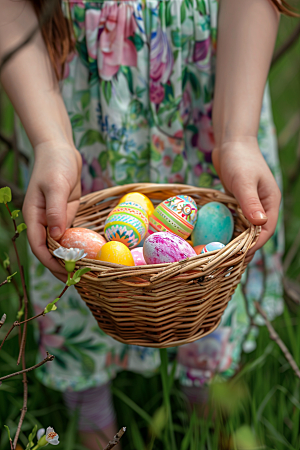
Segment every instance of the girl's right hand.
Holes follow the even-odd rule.
[[[48,142],[37,145],[35,149],[35,163],[25,198],[22,212],[27,226],[27,235],[32,250],[35,255],[56,277],[65,282],[67,278],[66,271],[51,255],[46,245],[46,227],[49,227],[51,237],[58,241],[62,235],[66,228],[70,226],[78,209],[81,192],[81,182],[80,184],[82,162],[79,152],[74,148],[66,144],[60,144],[53,142]]]

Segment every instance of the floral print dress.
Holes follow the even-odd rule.
[[[222,188],[210,158],[214,143],[211,120],[214,88],[218,4],[216,0],[158,0],[110,1],[63,3],[65,13],[71,17],[76,41],[76,52],[70,56],[66,66],[62,92],[72,125],[75,145],[82,155],[82,195],[114,185],[136,182],[183,183],[204,187]],[[37,376],[48,386],[61,390],[83,390],[106,383],[120,370],[125,369],[151,374],[157,369],[159,362],[158,350],[121,344],[103,333],[75,289],[69,289],[59,304],[58,310],[41,319],[37,333],[42,359],[46,350],[55,356],[55,361],[40,368]],[[241,352],[254,350],[258,328],[250,323],[261,324],[258,317],[251,321],[249,316],[255,316],[253,300],[260,301],[271,319],[283,311],[282,298],[280,256],[283,250],[281,216],[276,233],[256,256],[224,313],[221,325],[215,332],[196,342],[172,350],[178,359],[178,377],[185,386],[199,386],[208,382],[217,370],[224,378],[232,375],[238,366]],[[281,180],[268,91],[266,90],[263,101],[258,139],[261,151],[280,186]],[[62,285],[33,257],[31,291],[35,307],[38,312],[61,291]]]

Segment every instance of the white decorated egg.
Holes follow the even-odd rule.
[[[172,233],[168,232],[156,232],[147,237],[144,244],[143,251],[144,257],[147,264],[151,264],[170,263],[183,260],[189,257],[196,256],[196,253],[192,247],[182,238]]]
[[[185,239],[189,237],[193,230],[197,219],[197,206],[194,200],[190,197],[186,195],[177,195],[166,200],[158,205],[152,214],[149,219],[149,228],[148,230],[149,234],[157,232],[165,232],[167,231],[175,234]]]

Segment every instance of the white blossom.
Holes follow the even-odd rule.
[[[59,443],[59,436],[54,430],[52,427],[48,427],[46,431],[46,439],[48,443],[54,445],[58,445]]]
[[[46,429],[42,428],[38,430],[37,433],[37,440],[38,440],[45,434],[45,430]]]
[[[73,248],[64,248],[62,246],[52,252],[57,257],[66,261],[70,261],[75,262],[83,258],[88,255],[87,254],[83,249]]]

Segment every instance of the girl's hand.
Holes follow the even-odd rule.
[[[257,139],[250,137],[250,138],[224,143],[218,148],[214,148],[212,157],[214,166],[220,178],[225,189],[234,195],[238,202],[246,218],[253,224],[262,226],[262,231],[256,245],[251,249],[247,255],[246,261],[248,262],[253,258],[255,251],[262,247],[273,234],[275,230],[277,222],[281,198],[281,194],[277,184],[259,149]]]
[[[57,240],[61,237],[66,228],[70,226],[78,208],[81,191],[80,179],[82,162],[79,152],[71,146],[54,142],[47,142],[38,145],[35,149],[35,162],[32,174],[25,198],[23,208],[23,213],[27,228],[28,239],[33,252],[38,259],[48,268],[49,268],[56,277],[65,282],[67,278],[65,269],[52,257],[46,245],[46,225],[50,230],[50,235]]]

